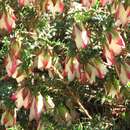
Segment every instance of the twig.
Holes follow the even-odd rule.
[[[84,107],[81,103],[79,99],[77,99],[77,102],[80,107],[89,118],[90,119],[92,119],[92,117],[89,113]]]
[[[70,93],[71,95],[79,106],[84,112],[86,115],[86,117],[87,115],[89,119],[92,119],[92,117],[82,104],[77,96],[67,87],[68,83],[69,82],[65,82],[63,83],[67,86],[66,87]],[[55,72],[56,73],[57,73],[60,78],[63,79],[63,77],[59,71],[54,67],[56,66],[52,66],[52,67]]]
[[[52,67],[55,72],[56,73],[57,73],[61,80],[62,79],[63,81],[63,76],[61,74],[58,70],[58,69],[55,68],[55,66],[52,66]]]
[[[86,109],[82,104],[79,98],[75,95],[74,94],[71,90],[70,92],[70,88],[69,91],[71,95],[79,106],[84,112],[86,115],[86,117],[87,115],[89,119],[92,119],[92,117]]]

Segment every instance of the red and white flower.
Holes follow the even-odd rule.
[[[130,6],[126,7],[128,8],[126,10],[123,4],[119,4],[119,5],[116,10],[116,21],[117,19],[116,24],[118,26],[123,25],[123,26],[129,23],[130,23]]]
[[[21,62],[18,58],[18,57],[14,55],[14,56],[11,57],[8,53],[8,55],[5,61],[6,70],[9,77],[11,77],[16,78],[18,67],[21,63]]]
[[[72,57],[70,59],[69,57],[69,61],[68,59],[65,65],[64,73],[64,77],[68,76],[67,77],[69,81],[75,80],[74,79],[75,77],[79,78],[80,76],[80,64],[78,60],[76,59],[78,58]]]
[[[32,103],[30,109],[29,119],[31,122],[34,118],[37,122],[39,120],[41,113],[43,109],[44,104],[43,103],[44,100],[42,99],[44,99],[42,95],[39,93],[39,95],[34,97],[33,98]]]
[[[89,77],[89,81],[92,85],[93,81],[94,83],[96,78],[97,77],[101,79],[103,79],[105,76],[107,72],[107,70],[106,66],[102,61],[95,59],[92,61],[92,63],[87,64],[85,70],[87,72],[88,72],[90,79]]]
[[[40,70],[45,69],[49,69],[52,65],[52,57],[50,53],[46,51],[43,51],[38,55],[37,64],[38,69],[42,69]]]
[[[56,12],[63,13],[64,9],[64,5],[63,0],[45,0],[43,3],[43,8],[47,11],[53,12],[52,13],[54,16]]]
[[[122,84],[125,85],[130,81],[130,64],[128,63],[123,63],[125,64],[121,64],[120,70],[117,71],[119,71],[118,74],[119,72],[119,77]]]
[[[26,77],[26,72],[20,69],[20,66],[22,62],[20,59],[20,57],[21,43],[19,42],[14,42],[12,43],[11,43],[9,52],[6,58],[5,59],[5,66],[8,76],[13,78],[17,80],[17,82],[19,82],[23,81]]]
[[[15,24],[16,18],[13,12],[14,12],[12,8],[8,8],[10,9],[6,12],[3,12],[1,16],[0,17],[0,29],[2,29],[3,31],[3,29],[9,32],[11,32],[13,27],[14,28],[15,28]]]
[[[102,62],[104,61],[95,60],[97,61],[94,61],[96,69],[97,72],[95,73],[97,73],[96,76],[101,79],[103,79],[105,76],[107,72],[107,70],[106,65]]]
[[[107,43],[105,45],[104,43],[103,50],[103,54],[106,59],[106,60],[109,66],[110,65],[116,64],[115,63],[115,56],[113,50],[110,49]]]
[[[82,83],[85,83],[89,81],[90,79],[89,74],[87,72],[83,71],[81,72],[80,73],[79,81]]]
[[[10,111],[6,111],[2,114],[1,119],[1,125],[4,125],[7,129],[7,127],[11,127],[15,125],[16,123],[16,110],[13,111],[15,112]]]
[[[80,0],[80,1],[84,7],[85,6],[87,8],[89,8],[95,5],[96,4],[96,0]]]
[[[114,0],[100,0],[101,5],[104,6],[107,4],[111,4]]]
[[[31,104],[32,98],[30,90],[27,88],[22,88],[20,89],[19,89],[14,93],[11,95],[11,100],[15,101],[16,107],[19,109],[23,107],[26,109],[29,109]]]
[[[28,4],[33,3],[36,1],[34,0],[18,0],[18,4],[21,6],[28,5]]]
[[[115,30],[113,31],[112,32],[107,34],[107,42],[104,46],[103,51],[104,55],[106,58],[108,65],[116,64],[115,63],[115,56],[119,55],[121,52],[124,47],[125,49],[125,43],[122,37],[118,31]]]
[[[76,45],[76,46],[78,49],[85,48],[87,47],[89,40],[88,32],[87,32],[85,28],[84,27],[81,31],[79,28],[76,24],[73,26],[73,34]]]
[[[120,54],[123,48],[125,48],[125,43],[122,37],[118,31],[114,30],[113,32],[108,34],[109,46],[112,51],[113,49],[114,55],[115,53],[115,56]]]

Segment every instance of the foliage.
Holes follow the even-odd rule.
[[[1,125],[0,129],[15,130],[41,130],[46,129],[51,130],[55,129],[60,130],[72,129],[77,130],[90,129],[101,130],[110,129],[117,130],[130,129],[129,119],[130,119],[129,113],[130,73],[130,5],[129,0],[74,0],[0,0],[0,84],[0,109]]]

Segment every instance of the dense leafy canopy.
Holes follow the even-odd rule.
[[[7,128],[28,130],[59,129],[93,129],[130,129],[130,123],[128,123],[130,119],[129,105],[130,69],[130,4],[129,0],[48,0],[0,0],[0,82],[0,90],[1,130]],[[121,121],[124,125],[119,125]]]

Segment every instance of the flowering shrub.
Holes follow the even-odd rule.
[[[19,125],[25,129],[33,129],[41,130],[50,126],[49,125],[48,121],[59,126],[71,129],[71,126],[84,120],[84,116],[88,122],[93,121],[96,113],[100,114],[105,117],[111,122],[113,120],[118,118],[127,122],[130,117],[125,115],[129,114],[129,93],[130,71],[130,5],[129,1],[117,0],[68,0],[0,0],[0,68],[1,66],[0,74],[1,96],[0,94],[1,108],[1,129],[13,127]],[[96,112],[98,105],[94,106],[94,102],[99,102],[101,107],[108,111],[108,113],[98,110]],[[113,125],[110,122],[106,128],[111,129]],[[126,125],[130,128],[130,124]]]

